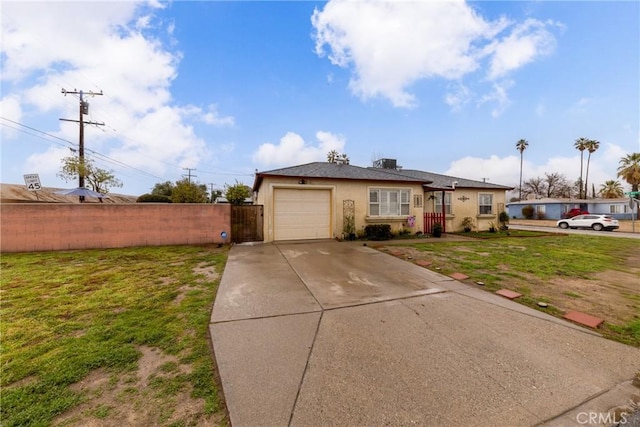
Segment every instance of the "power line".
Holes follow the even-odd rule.
[[[188,177],[188,182],[191,183],[191,177],[197,177],[197,175],[192,175],[191,172],[197,170],[194,168],[182,168],[183,170],[187,170],[188,172],[188,174],[187,175],[183,174],[182,176],[184,177]]]
[[[31,135],[67,148],[74,149],[79,145],[74,142],[65,139],[19,122],[0,116],[0,119],[5,120],[9,122],[54,139],[60,140],[72,146],[70,147],[55,141],[50,140],[40,135],[31,133],[19,128],[10,126],[4,123],[0,123],[3,126]],[[133,166],[132,166],[103,154],[92,149],[85,149],[85,154],[90,153],[106,162],[125,168],[131,169],[138,172],[160,180],[165,180],[165,178],[158,176],[146,171]]]
[[[29,126],[12,120],[1,116],[0,115],[0,119],[2,119],[18,125],[24,127],[28,129],[45,135],[50,137],[51,138],[57,139],[72,145],[77,145],[77,144],[73,142],[48,133]],[[52,141],[50,142],[54,142],[56,141]]]

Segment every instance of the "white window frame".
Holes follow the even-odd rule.
[[[478,211],[479,215],[493,215],[494,211],[493,204],[494,198],[494,194],[492,193],[479,193],[478,196]],[[487,197],[491,200],[489,204],[482,202],[487,202],[483,199]],[[488,206],[489,210],[488,212],[483,212],[483,207],[487,208]]]
[[[451,205],[452,197],[452,193],[448,192],[445,192],[444,200],[445,204],[445,215],[452,215],[452,203]],[[442,192],[434,192],[434,213],[442,213],[442,207],[441,200]]]
[[[546,214],[546,205],[536,205],[536,214]]]
[[[411,190],[399,188],[387,188],[379,187],[379,188],[369,188],[369,215],[372,217],[404,217],[410,215],[411,199]]]
[[[628,213],[629,209],[628,205],[624,204],[625,205],[619,204],[613,204],[609,205],[609,213],[614,214]]]

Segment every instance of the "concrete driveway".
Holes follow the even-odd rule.
[[[357,243],[321,242],[239,245],[231,249],[212,313],[210,332],[232,426],[351,426],[402,425],[473,426],[587,425],[584,413],[604,413],[613,406],[624,404],[635,389],[629,381],[640,368],[640,350],[604,339],[592,332]]]

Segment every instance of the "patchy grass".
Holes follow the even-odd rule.
[[[484,239],[492,239],[510,237],[542,237],[551,235],[553,233],[539,232],[541,231],[519,230],[512,229],[508,230],[497,230],[496,232],[482,231],[460,232],[449,233],[449,234],[461,236],[477,238]]]
[[[401,248],[412,256],[413,260],[425,259],[433,262],[429,267],[447,275],[458,271],[470,276],[469,283],[480,281],[485,283],[484,289],[491,291],[505,288],[520,292],[524,295],[516,301],[558,316],[570,310],[582,311],[605,319],[605,324],[599,329],[606,337],[640,347],[640,252],[637,240],[584,235],[566,235],[531,232],[527,236],[502,233],[485,233],[492,238],[447,242],[436,239],[414,243],[397,243],[380,249],[398,252]],[[537,302],[546,302],[550,307],[540,308]],[[481,233],[460,233],[460,235],[477,235]],[[514,238],[532,236],[539,238]]]
[[[3,254],[1,261],[2,273],[1,282],[2,296],[0,332],[2,336],[1,418],[3,426],[46,425],[60,421],[58,417],[82,407],[82,411],[60,425],[83,425],[90,418],[121,425],[130,411],[146,407],[145,418],[135,418],[142,424],[164,425],[168,423],[189,425],[195,422],[216,423],[224,417],[214,378],[214,366],[208,338],[209,317],[217,286],[226,261],[227,248],[179,246],[14,254]],[[154,365],[142,366],[142,353],[167,361],[157,369]],[[190,406],[190,412],[173,410],[183,404]],[[86,388],[77,386],[92,377]],[[113,402],[105,397],[114,394]],[[142,381],[141,375],[151,379]]]

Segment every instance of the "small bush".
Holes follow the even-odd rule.
[[[527,219],[533,219],[535,211],[534,207],[530,205],[528,205],[522,208],[522,212],[523,216]]]
[[[546,219],[546,216],[544,212],[537,212],[537,214],[536,215],[538,220],[542,220]]]
[[[463,218],[461,224],[465,232],[469,232],[476,226],[472,217],[466,216],[468,217]]]
[[[365,235],[368,240],[387,240],[391,239],[392,235],[391,230],[391,226],[388,224],[372,224],[366,226],[364,232],[365,230]]]
[[[147,194],[143,194],[137,198],[136,202],[140,202],[161,203],[171,203],[171,198],[167,196],[163,195]]]

